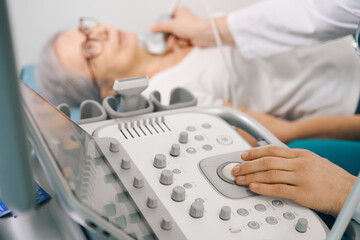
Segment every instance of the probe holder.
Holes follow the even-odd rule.
[[[170,110],[181,108],[188,107],[196,106],[197,102],[197,100],[195,96],[189,91],[187,89],[178,87],[179,88],[174,88],[171,92],[170,97],[170,101],[169,105],[165,105],[161,104],[161,95],[159,91],[153,91],[150,95],[150,100],[153,104],[155,108],[155,111],[159,111]]]

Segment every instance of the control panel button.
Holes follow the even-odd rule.
[[[164,185],[171,185],[173,182],[173,172],[172,172],[169,170],[163,170],[160,177],[160,183]]]
[[[255,221],[249,221],[251,222],[247,222],[249,223],[247,224],[249,228],[254,229],[259,229],[260,227],[259,223]]]
[[[205,129],[210,129],[211,127],[212,126],[208,123],[204,123],[203,125],[202,123],[202,127]]]
[[[184,131],[183,131],[181,132],[180,133],[179,138],[179,142],[183,144],[189,143],[188,142],[188,132]]]
[[[121,216],[114,218],[114,221],[115,225],[121,229],[125,229],[127,226],[127,220],[125,215],[121,215]]]
[[[308,220],[304,218],[299,218],[295,227],[296,230],[301,233],[305,233],[307,230],[308,224]]]
[[[183,186],[184,187],[188,189],[192,188],[192,184],[190,183],[184,183]]]
[[[233,167],[239,164],[240,163],[231,163],[227,164],[222,170],[222,173],[224,177],[232,182],[236,181],[235,180],[235,177],[232,173],[232,171]]]
[[[195,218],[199,218],[203,217],[204,213],[204,207],[203,203],[199,201],[195,201],[194,204],[193,202],[190,208],[190,212],[189,213],[191,217]]]
[[[121,168],[125,170],[127,170],[131,168],[131,161],[128,159],[122,159],[121,164]]]
[[[225,221],[230,219],[231,217],[231,208],[228,206],[223,206],[221,209],[220,213],[219,215],[220,219],[225,220]]]
[[[133,185],[135,188],[140,188],[144,187],[144,178],[140,176],[136,176],[135,178],[134,176]]]
[[[283,215],[284,218],[288,220],[294,220],[295,219],[295,215],[293,213],[289,212],[285,212]]]
[[[207,144],[205,145],[203,145],[202,148],[207,151],[209,151],[213,149],[213,147],[211,145]]]
[[[175,168],[175,170],[174,168],[172,172],[175,174],[180,174],[181,172],[181,170],[177,168]]]
[[[162,218],[161,224],[161,228],[164,230],[171,230],[173,225],[173,223],[171,219],[166,217]]]
[[[153,196],[149,196],[147,200],[147,204],[146,202],[147,207],[152,208],[156,208],[157,206],[157,198]]]
[[[105,205],[103,208],[103,212],[105,216],[115,216],[116,214],[116,207],[114,203],[112,203]]]
[[[173,200],[177,202],[181,202],[185,200],[185,191],[184,187],[180,186],[175,186],[173,189],[171,197]]]
[[[217,142],[223,145],[231,145],[233,143],[233,139],[229,136],[225,135],[221,135],[217,137]]]
[[[238,227],[232,227],[228,230],[232,233],[237,233],[241,232],[241,227],[240,226]]]
[[[271,216],[270,216],[265,219],[267,223],[272,224],[270,225],[274,225],[278,223],[278,221],[275,217]]]
[[[157,168],[161,169],[166,167],[166,156],[163,154],[156,154],[154,158],[153,166]]]
[[[178,144],[174,144],[171,146],[170,155],[176,157],[180,155],[180,145]]]
[[[191,147],[190,147],[186,149],[186,152],[191,154],[195,154],[197,152],[195,148]]]
[[[253,207],[258,211],[261,212],[265,212],[267,209],[265,205],[261,204],[257,204]]]
[[[119,143],[114,141],[111,141],[110,144],[110,151],[114,153],[117,152],[119,152],[120,146],[119,148]]]
[[[247,209],[243,208],[239,208],[237,211],[237,214],[241,216],[248,216],[249,215],[249,211]]]
[[[201,135],[197,135],[193,138],[198,141],[203,141],[204,139],[205,138]]]
[[[272,203],[273,206],[276,207],[283,207],[284,206],[284,202],[281,200],[273,200]]]
[[[187,130],[191,132],[197,131],[195,130],[197,129],[193,126],[189,126],[185,129]]]

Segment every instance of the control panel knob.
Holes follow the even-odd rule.
[[[199,218],[203,217],[204,213],[204,206],[202,202],[201,201],[197,201],[193,203],[192,204],[190,208],[190,212],[189,213],[191,217],[195,218]]]
[[[127,170],[131,168],[131,161],[128,159],[122,159],[121,164],[121,168],[125,170]]]
[[[153,163],[154,167],[158,168],[162,169],[160,168],[165,168],[166,166],[166,156],[163,154],[156,154],[154,158],[154,162]]]
[[[221,209],[220,213],[219,215],[220,219],[225,220],[225,221],[230,219],[231,217],[231,208],[228,206],[223,206]]]
[[[308,224],[308,220],[304,218],[299,218],[295,227],[296,230],[301,233],[305,233],[307,230]]]
[[[147,204],[146,202],[147,207],[152,208],[156,208],[157,206],[157,198],[152,196],[149,196],[147,200]]]
[[[180,155],[180,145],[178,144],[173,144],[171,147],[170,155],[176,157]]]
[[[114,153],[117,152],[119,152],[120,146],[119,148],[119,143],[114,141],[111,141],[110,144],[110,151]]]
[[[161,224],[161,228],[165,230],[171,230],[172,228],[172,224],[173,226],[172,220],[170,218],[164,217],[162,220]]]
[[[175,186],[173,189],[171,197],[174,201],[179,202],[184,201],[185,199],[185,189],[181,186]]]
[[[183,130],[180,134],[179,138],[179,142],[184,144],[187,143],[188,143],[188,132],[184,131]]]
[[[164,185],[171,185],[173,182],[173,172],[169,170],[163,170],[160,177],[160,183]]]
[[[136,176],[135,178],[134,176],[133,186],[136,188],[140,188],[144,187],[144,178],[140,176],[141,177]]]

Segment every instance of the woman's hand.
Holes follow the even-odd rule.
[[[171,20],[164,22],[159,22],[153,25],[151,29],[154,32],[165,32],[169,33],[173,35],[182,42],[189,42],[193,46],[204,47],[208,47],[215,46],[216,44],[210,22],[208,19],[201,19],[195,16],[190,10],[185,7],[178,7],[174,12],[173,17]],[[218,18],[216,18],[215,21],[219,31],[224,44],[230,44],[234,43],[234,41],[229,30],[227,26],[226,20],[226,16]]]
[[[274,146],[266,147],[253,149],[243,153],[242,158],[245,162],[234,167],[232,171],[238,185],[249,185],[250,190],[261,195],[266,195],[291,199],[302,205],[327,214],[337,215],[341,209],[357,177],[350,174],[343,169],[327,160],[307,150],[286,148]]]

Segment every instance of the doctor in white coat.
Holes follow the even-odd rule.
[[[215,19],[223,44],[236,44],[245,58],[250,59],[265,57],[291,50],[298,47],[315,45],[333,39],[355,33],[360,21],[360,0],[265,0],[247,8],[232,12],[225,16]],[[242,159],[246,162],[233,168],[233,172],[239,185],[249,185],[250,190],[259,194],[277,196],[291,199],[307,207],[332,215],[338,214],[355,181],[356,177],[327,160],[307,150],[282,148],[278,147],[264,147],[243,152]],[[183,41],[199,47],[208,47],[216,45],[209,20],[196,18],[187,8],[178,8],[170,21],[157,23],[151,28],[155,32],[169,32]],[[354,217],[360,223],[360,207]],[[354,162],[360,159],[353,159]]]

